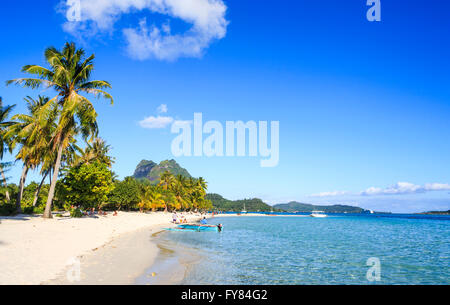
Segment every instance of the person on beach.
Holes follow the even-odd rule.
[[[206,217],[202,217],[204,218],[200,221],[201,224],[206,225],[207,223]]]
[[[172,216],[173,220],[173,223],[176,223],[177,221],[177,214],[175,211]]]

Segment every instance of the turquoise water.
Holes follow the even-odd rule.
[[[213,224],[222,223],[225,227],[223,233],[207,232],[165,232],[164,238],[173,244],[196,249],[202,256],[201,261],[190,269],[182,284],[351,284],[450,284],[450,217],[426,217],[417,219],[405,217],[378,217],[369,216],[330,216],[326,218],[271,216],[267,217],[247,217],[243,216],[216,218],[209,222]],[[373,257],[378,258],[380,262],[380,281],[370,282],[366,276],[368,269],[367,260]]]

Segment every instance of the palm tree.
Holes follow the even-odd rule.
[[[162,188],[164,195],[165,208],[164,212],[167,212],[168,208],[168,207],[171,203],[173,198],[171,191],[173,188],[175,184],[175,179],[173,175],[170,171],[166,171],[161,174],[160,181],[158,185]]]
[[[164,206],[164,202],[163,197],[161,193],[154,189],[150,194],[149,201],[152,212],[156,211],[156,209],[157,209]]]
[[[188,203],[186,200],[186,177],[180,174],[175,177],[175,184],[173,188],[173,193],[174,193],[177,206],[178,209],[182,208],[186,209],[188,207]]]
[[[139,207],[141,212],[145,210],[149,210],[150,208],[153,212],[154,211],[158,208],[164,206],[164,201],[162,197],[162,194],[156,190],[153,186],[149,185],[140,185],[140,190],[139,194],[140,202],[138,203],[138,207]]]
[[[39,196],[42,187],[47,176],[50,176],[51,174],[52,167],[56,158],[55,152],[50,149],[50,145],[54,131],[56,128],[56,120],[58,113],[58,111],[56,103],[47,104],[49,101],[49,99],[44,97],[39,96],[40,101],[39,103],[43,106],[47,105],[47,107],[43,109],[41,108],[40,114],[40,118],[41,128],[39,133],[41,138],[39,146],[41,147],[40,151],[41,163],[41,169],[40,174],[43,176],[40,183],[35,191],[34,195],[33,206],[36,206]]]
[[[51,119],[55,112],[51,106],[48,98],[41,96],[36,100],[29,97],[25,98],[29,114],[19,114],[12,117],[16,122],[9,127],[6,133],[7,137],[11,139],[10,147],[13,149],[17,144],[21,147],[16,157],[16,160],[21,160],[24,164],[19,183],[19,190],[16,201],[17,211],[19,214],[21,211],[21,204],[26,177],[29,169],[34,169],[40,165],[48,149],[49,143],[49,137],[48,132],[51,128],[53,123]],[[48,114],[50,110],[50,117]]]
[[[58,177],[64,151],[70,146],[70,140],[74,133],[80,133],[86,141],[95,138],[98,133],[97,120],[96,122],[97,114],[91,101],[81,94],[90,94],[108,99],[113,103],[113,97],[102,89],[111,88],[111,85],[107,81],[90,80],[94,67],[93,63],[95,56],[92,55],[86,58],[84,49],[77,49],[74,43],[66,43],[62,51],[60,51],[53,47],[48,48],[45,52],[45,58],[50,67],[48,68],[36,65],[27,65],[22,68],[22,72],[35,75],[35,78],[21,78],[7,81],[7,85],[15,84],[34,89],[44,86],[48,88],[52,88],[59,94],[49,101],[53,102],[56,101],[59,106],[59,114],[57,126],[52,137],[51,147],[56,153],[56,160],[53,169],[53,175],[43,218],[52,218],[51,209]]]
[[[106,164],[110,169],[114,161],[112,157],[108,155],[110,151],[110,145],[106,145],[106,142],[100,138],[96,138],[92,144],[88,144],[84,150],[80,150],[81,155],[77,156],[73,162],[72,166],[77,166],[81,164],[88,164],[97,161],[101,163]]]
[[[203,179],[205,178],[201,177],[197,179],[197,186],[201,192],[205,195],[206,195],[206,192],[208,187],[207,182]]]
[[[162,189],[166,191],[171,189],[174,185],[175,183],[175,179],[173,175],[170,171],[166,171],[161,174],[159,185],[163,188]]]
[[[3,155],[7,148],[7,138],[5,137],[6,129],[14,123],[10,121],[8,121],[8,118],[15,105],[11,106],[3,106],[3,100],[1,96],[0,99],[0,160],[4,159],[3,158]],[[0,164],[0,172],[2,177],[2,181],[3,185],[7,188],[7,183],[2,164]],[[7,201],[10,201],[10,196],[8,190],[6,188],[6,193],[5,194]]]

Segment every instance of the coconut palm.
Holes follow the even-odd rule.
[[[108,155],[110,151],[110,146],[105,144],[107,143],[101,138],[96,138],[92,144],[88,144],[84,150],[80,150],[80,155],[76,157],[72,165],[76,166],[80,164],[88,164],[97,161],[101,163],[106,164],[110,169],[114,161],[112,157]]]
[[[9,121],[8,120],[8,119],[11,113],[15,106],[16,105],[10,106],[3,106],[3,100],[1,96],[0,98],[0,161],[1,159],[2,161],[4,152],[7,150],[7,138],[5,137],[6,129],[14,123],[15,122]],[[4,173],[3,164],[0,164],[0,173],[2,178],[2,182],[6,189],[7,185],[6,178]],[[8,191],[7,188],[5,194],[7,201],[10,201],[10,196]]]
[[[16,156],[16,160],[21,160],[23,163],[23,168],[19,183],[19,190],[16,201],[17,211],[19,214],[21,211],[21,204],[26,177],[29,170],[37,168],[41,163],[48,151],[50,136],[49,134],[53,127],[54,121],[53,119],[56,114],[54,105],[53,108],[48,97],[39,96],[37,101],[30,97],[25,98],[29,114],[19,114],[12,117],[15,123],[9,126],[6,133],[11,142],[10,146],[13,150],[17,145],[20,146],[19,152]]]
[[[173,187],[173,192],[175,196],[176,204],[176,208],[178,209],[182,208],[184,209],[188,208],[189,205],[187,200],[186,199],[187,191],[186,186],[186,182],[187,180],[185,176],[178,174],[175,178],[175,184]]]
[[[169,190],[173,187],[175,183],[175,179],[173,175],[170,171],[166,171],[162,173],[160,179],[159,186],[161,186],[164,191],[168,191]]]
[[[35,75],[35,78],[21,78],[7,81],[7,85],[15,84],[34,89],[44,86],[54,89],[58,94],[50,102],[57,102],[59,106],[59,115],[57,125],[53,135],[51,144],[52,150],[56,152],[56,158],[53,170],[53,174],[48,197],[44,214],[44,218],[52,218],[51,209],[58,177],[64,152],[69,146],[74,130],[77,134],[81,134],[86,141],[90,141],[98,135],[97,120],[96,122],[97,114],[91,101],[81,94],[92,94],[97,97],[102,97],[108,99],[113,103],[113,97],[102,89],[111,88],[111,85],[107,81],[90,80],[94,67],[93,63],[95,56],[92,55],[86,58],[84,49],[77,49],[74,43],[66,43],[61,52],[52,46],[45,51],[45,57],[48,64],[49,68],[36,65],[27,65],[22,68],[22,72]]]
[[[138,204],[138,208],[139,207],[141,212],[145,210],[150,210],[154,211],[159,208],[164,207],[164,203],[163,196],[156,188],[150,185],[141,185],[140,187],[140,191],[139,195],[140,201]]]
[[[174,199],[173,193],[171,191],[175,185],[175,179],[173,175],[170,171],[166,171],[161,174],[160,181],[158,185],[162,189],[163,193],[164,205],[164,212],[167,212],[168,208],[173,203]]]
[[[46,105],[48,106],[40,111],[40,120],[41,128],[39,133],[41,142],[38,146],[42,148],[39,150],[41,159],[41,167],[40,174],[43,176],[40,183],[35,191],[34,195],[33,206],[36,206],[39,196],[42,187],[46,178],[51,175],[52,167],[56,158],[54,151],[52,151],[50,145],[54,131],[56,128],[56,120],[58,112],[56,103],[48,104],[48,98],[44,98],[47,102],[42,106]],[[41,99],[43,98],[39,97]]]
[[[207,182],[203,179],[205,178],[201,177],[197,179],[197,186],[201,192],[205,195],[206,195],[206,192],[208,187]]]
[[[164,207],[164,202],[162,194],[155,189],[153,189],[153,190],[150,194],[149,200],[151,209],[153,212],[157,210],[156,209],[163,207]]]

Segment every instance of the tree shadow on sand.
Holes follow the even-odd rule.
[[[31,220],[33,218],[39,217],[41,216],[33,215],[19,215],[15,216],[0,216],[0,224],[2,220],[11,220],[24,221]]]

